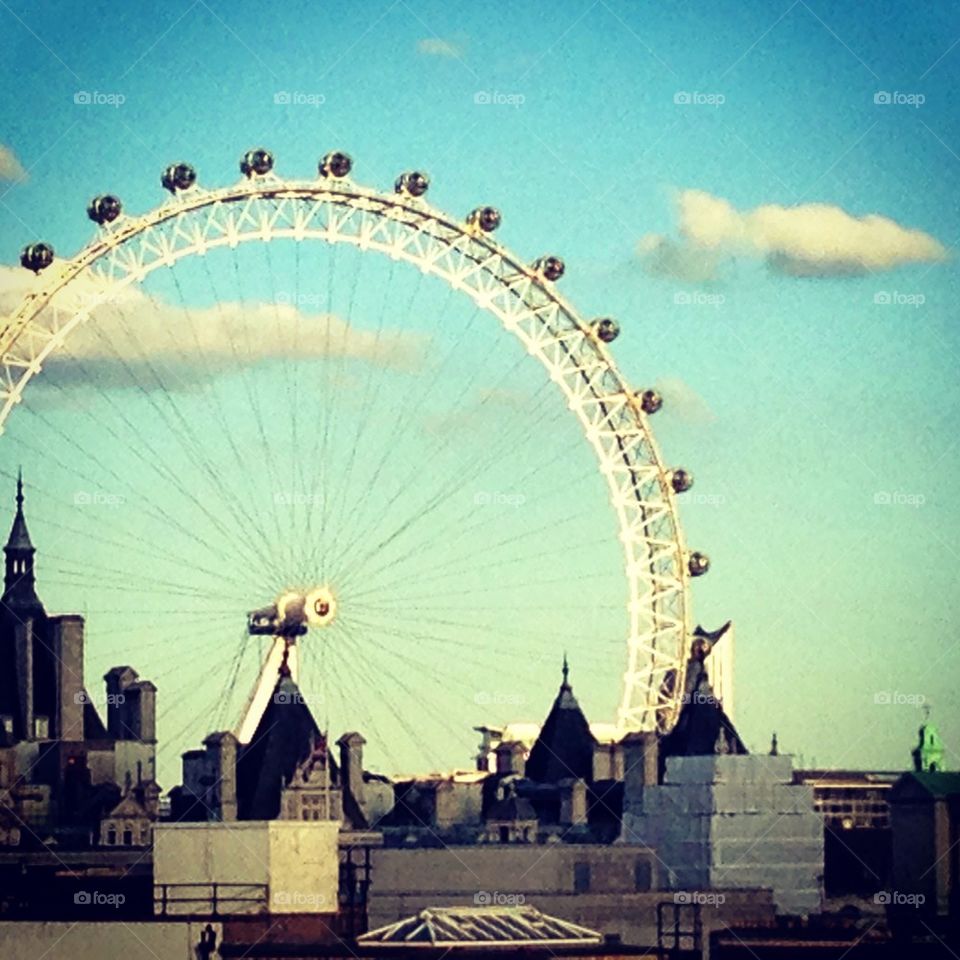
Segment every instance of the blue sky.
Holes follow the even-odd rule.
[[[665,456],[694,470],[698,483],[682,514],[690,544],[710,552],[715,568],[694,587],[696,616],[710,627],[730,617],[737,623],[738,725],[755,750],[777,729],[782,747],[820,764],[903,767],[921,715],[914,705],[879,700],[926,697],[957,765],[960,721],[952,680],[958,661],[957,542],[957,350],[960,124],[957,108],[960,8],[901,4],[564,2],[496,10],[480,5],[398,2],[340,6],[185,2],[153,10],[133,5],[0,2],[0,62],[6,75],[0,110],[0,263],[14,264],[23,243],[42,238],[69,253],[91,236],[84,205],[96,192],[115,191],[132,211],[160,203],[159,171],[178,158],[196,164],[202,184],[230,183],[241,151],[261,143],[276,152],[281,173],[308,177],[325,150],[342,147],[355,156],[357,181],[387,188],[401,170],[422,166],[432,175],[432,201],[453,213],[491,202],[505,214],[499,239],[528,257],[555,250],[568,262],[562,289],[585,314],[618,316],[625,330],[615,349],[621,369],[637,385],[664,379],[676,387],[677,410],[654,423]],[[837,240],[835,224],[813,207],[802,223],[786,217],[786,241],[754,228],[748,214],[821,203],[856,218],[877,214],[926,238],[928,254],[910,255],[904,234],[889,243],[870,232],[844,258],[816,255]],[[681,215],[690,190],[730,202],[734,224],[711,248],[689,239],[717,226],[698,206]],[[777,256],[798,243],[804,270],[784,269]],[[672,258],[666,265],[639,250],[651,235]],[[550,675],[527,711],[535,720],[554,685]],[[863,259],[883,247],[890,262]]]

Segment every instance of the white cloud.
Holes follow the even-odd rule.
[[[101,386],[138,384],[148,388],[184,389],[194,387],[211,375],[221,375],[246,366],[287,358],[308,359],[336,356],[400,370],[417,369],[424,354],[422,335],[384,328],[378,337],[375,331],[360,329],[334,314],[308,313],[288,303],[232,302],[196,309],[169,304],[132,287],[120,291],[112,301],[95,306],[89,319],[74,331],[62,353],[52,355],[45,367],[56,372],[58,383],[96,378]],[[22,268],[0,266],[0,313],[10,313],[36,279]],[[57,296],[57,306],[66,309],[93,305],[94,285],[79,279]],[[167,375],[158,383],[150,368]]]
[[[26,179],[26,173],[20,162],[10,147],[0,144],[0,181],[10,181]]]
[[[938,262],[947,258],[947,251],[935,238],[920,230],[903,227],[887,217],[875,214],[857,217],[832,204],[814,203],[785,207],[772,203],[741,212],[726,200],[700,190],[687,189],[678,194],[679,242],[650,235],[641,241],[641,255],[645,253],[651,270],[665,272],[672,266],[681,272],[684,266],[722,257],[738,255],[764,259],[773,270],[791,275],[814,276],[876,272],[911,263]]]
[[[419,39],[417,43],[417,49],[419,53],[430,56],[437,56],[451,58],[457,58],[461,57],[463,53],[463,49],[462,45],[451,40],[437,37]]]
[[[665,377],[657,380],[654,385],[663,398],[664,404],[663,408],[664,414],[671,414],[685,422],[699,424],[711,423],[717,419],[715,414],[705,399],[682,379],[673,377]]]

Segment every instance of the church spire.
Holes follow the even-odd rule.
[[[42,607],[35,591],[34,558],[35,551],[28,531],[23,509],[24,501],[22,471],[18,471],[16,502],[16,512],[7,543],[4,548],[6,558],[3,603],[10,607],[22,608]]]

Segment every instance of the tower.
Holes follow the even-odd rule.
[[[917,745],[912,752],[914,767],[917,772],[942,772],[944,768],[944,747],[936,727],[929,720],[929,708],[925,708],[925,719],[918,732],[919,740]]]
[[[16,611],[23,619],[25,615],[43,614],[43,608],[35,590],[34,549],[27,527],[23,510],[24,501],[22,475],[18,474],[15,518],[4,550],[5,556],[5,577],[2,603],[12,611]]]

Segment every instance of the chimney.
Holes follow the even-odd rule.
[[[477,732],[480,733],[482,738],[481,742],[478,746],[478,752],[476,758],[476,771],[489,772],[489,755],[495,744],[500,742],[502,731],[498,729],[485,726],[480,726],[472,728]]]
[[[137,680],[138,674],[130,666],[118,666],[111,669],[104,677],[106,685],[107,701],[107,729],[109,737],[120,740],[135,739],[135,735],[130,727],[129,712],[127,705],[127,699],[126,688]]]
[[[524,755],[525,749],[522,743],[515,741],[509,741],[498,744],[496,748],[496,772],[498,776],[523,775],[524,769]]]
[[[367,741],[357,732],[347,732],[336,742],[340,749],[340,766],[341,784],[344,794],[349,793],[362,811],[365,811],[364,782],[363,777],[363,747]]]
[[[130,729],[130,736],[142,742],[151,743],[156,743],[155,717],[156,709],[156,687],[151,681],[138,681],[128,685],[124,690],[127,722]]]
[[[83,684],[84,652],[84,619],[79,616],[59,616],[51,619],[52,637],[52,647],[56,662],[57,692],[57,722],[54,733],[59,739],[69,741],[82,741],[84,737],[83,715],[85,698]]]
[[[33,679],[33,619],[29,618],[24,622],[15,624],[14,629],[15,658],[20,710],[20,716],[15,719],[15,724],[19,725],[19,737],[15,726],[15,739],[34,740]]]
[[[560,815],[560,824],[567,826],[577,826],[587,823],[587,794],[586,783],[580,779],[569,778],[559,781],[561,802]]]
[[[233,821],[237,819],[237,776],[236,772],[238,740],[231,732],[221,732],[209,735],[204,741],[208,761],[206,765],[213,780],[208,789],[208,803],[220,821]]]

